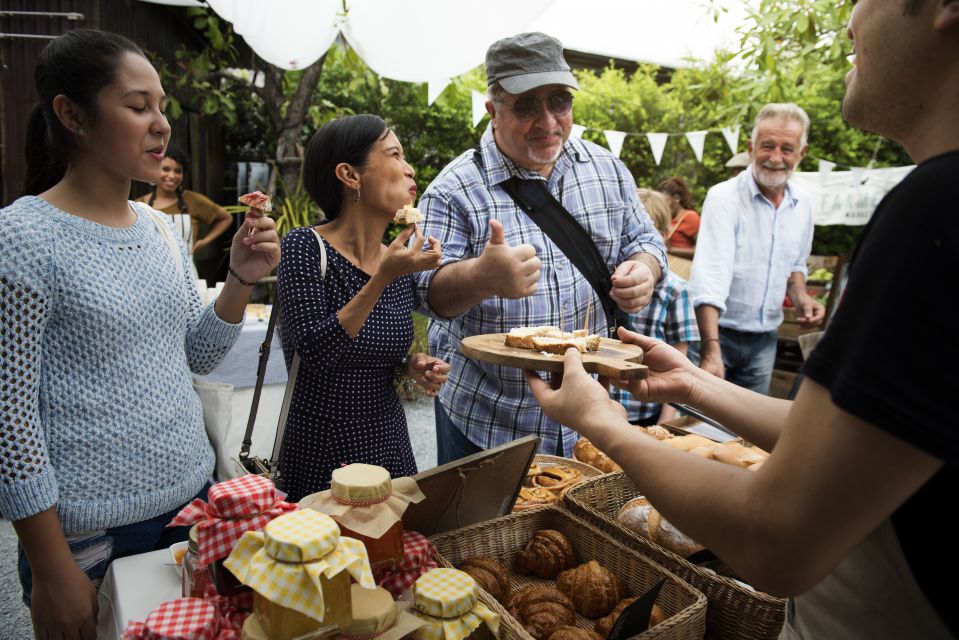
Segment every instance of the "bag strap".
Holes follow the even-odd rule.
[[[543,180],[527,180],[513,176],[501,184],[505,191],[538,227],[551,239],[587,280],[599,298],[605,313],[609,334],[614,336],[617,325],[633,330],[628,316],[609,296],[612,285],[610,272],[592,237],[583,227],[552,195]]]
[[[674,234],[678,229],[680,225],[686,216],[689,212],[689,210],[684,209],[682,214],[666,235],[665,240],[669,240]]]
[[[256,383],[245,433],[239,456],[240,461],[248,460],[252,441],[252,435],[270,353],[275,327],[280,315],[280,307],[277,290],[275,288],[272,303],[271,314],[264,340],[260,348]],[[278,458],[280,445],[281,446],[300,363],[300,355],[295,352],[291,365],[277,426],[271,462],[275,462]],[[327,255],[321,236],[316,230],[312,229],[318,243],[320,254],[320,272],[321,278],[325,278],[327,267]]]
[[[165,221],[159,216],[164,215],[157,212],[152,208],[148,206],[147,209],[148,215],[162,238],[167,245],[173,257],[177,270],[179,276],[183,277],[183,266],[181,260],[180,252],[173,237],[172,233],[167,226]],[[141,210],[134,205],[131,205],[137,213]]]

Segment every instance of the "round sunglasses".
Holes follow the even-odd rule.
[[[522,95],[510,104],[502,100],[499,101],[509,106],[515,118],[520,121],[528,121],[538,117],[542,111],[544,100],[534,95]],[[570,111],[573,101],[573,94],[565,89],[550,93],[545,99],[545,104],[550,113],[558,117],[566,116]]]

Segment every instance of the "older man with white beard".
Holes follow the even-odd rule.
[[[745,388],[768,394],[776,350],[777,330],[783,318],[782,307],[785,294],[792,300],[800,321],[811,326],[822,322],[825,308],[806,293],[806,260],[811,250],[813,227],[810,199],[788,180],[807,151],[808,116],[799,106],[789,103],[774,103],[765,105],[758,113],[748,146],[752,165],[737,176],[710,189],[705,202],[691,277],[693,300],[701,336],[701,368]]]

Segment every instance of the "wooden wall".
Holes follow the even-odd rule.
[[[136,42],[145,49],[173,61],[176,49],[182,43],[191,48],[199,48],[204,43],[187,20],[184,9],[133,0],[0,0],[0,33],[20,35],[58,35],[76,28],[98,28],[122,34]],[[34,84],[34,67],[39,54],[49,39],[6,37],[0,40],[0,157],[2,180],[0,187],[0,203],[5,206],[21,195],[21,185],[25,170],[24,151],[26,124],[29,111],[37,99]],[[184,114],[173,123],[172,143],[186,150],[192,156],[191,187],[218,201],[224,202],[223,179],[226,162],[222,129],[217,118],[201,116],[184,104]],[[75,21],[60,17],[5,16],[2,11],[75,12],[83,14],[83,19]],[[137,183],[133,189],[134,195],[145,193],[149,186]]]

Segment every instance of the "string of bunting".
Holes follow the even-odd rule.
[[[660,165],[666,144],[670,137],[684,136],[691,148],[698,162],[702,162],[706,136],[712,133],[721,133],[732,154],[739,153],[739,139],[742,126],[738,124],[734,126],[684,132],[629,132],[599,129],[573,123],[570,135],[580,139],[585,131],[599,131],[603,133],[611,153],[619,158],[626,136],[643,136],[647,139],[656,165]],[[825,178],[836,168],[864,173],[873,167],[882,141],[881,136],[878,140],[871,159],[866,167],[848,165],[824,159],[818,159],[820,175]],[[485,105],[487,98],[486,94],[471,89],[472,111],[472,123],[475,128],[487,114]]]

